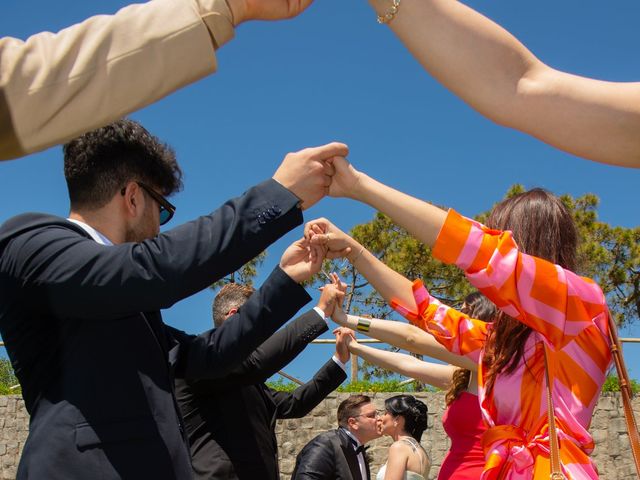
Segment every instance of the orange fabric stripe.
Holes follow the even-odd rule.
[[[466,219],[452,209],[450,209],[433,247],[432,254],[434,257],[447,264],[455,264],[466,243],[468,235],[471,229],[471,223]]]
[[[609,346],[603,338],[598,328],[594,326],[590,326],[579,336],[575,340],[576,344],[584,351],[589,353],[589,355],[603,373],[607,370],[611,360]]]
[[[592,399],[599,394],[599,387],[596,383],[586,371],[566,353],[562,351],[558,351],[555,355],[556,358],[555,363],[561,365],[564,370],[572,372],[570,378],[566,378],[562,383],[570,390],[583,405],[589,405]],[[564,379],[556,377],[556,381],[561,381]]]

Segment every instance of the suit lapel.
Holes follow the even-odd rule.
[[[351,475],[354,480],[369,480],[367,479],[363,479],[361,473],[359,463],[352,444],[351,441],[346,434],[340,429],[338,429],[338,436],[340,439],[341,447],[350,470]]]
[[[370,480],[371,478],[368,454],[365,450],[364,456],[367,479],[365,480]]]

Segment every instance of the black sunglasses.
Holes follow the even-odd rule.
[[[160,211],[159,216],[160,225],[164,225],[170,221],[174,215],[177,208],[172,204],[163,196],[147,185],[141,182],[136,182],[139,186],[143,188],[147,193],[150,196],[158,203]],[[124,187],[120,193],[124,195],[125,191]]]

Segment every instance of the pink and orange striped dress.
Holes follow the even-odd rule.
[[[470,358],[479,364],[479,399],[483,418],[488,428],[483,437],[486,463],[481,479],[549,479],[549,448],[547,407],[543,352],[546,345],[563,470],[568,479],[598,479],[597,469],[588,456],[595,446],[588,430],[594,408],[611,361],[608,343],[607,312],[604,296],[597,284],[549,262],[520,252],[510,233],[492,230],[451,210],[433,248],[433,255],[446,263],[456,264],[466,272],[468,280],[503,311],[534,330],[526,342],[523,358],[512,375],[497,375],[491,394],[485,390],[486,372],[482,366],[483,349],[490,325],[468,317],[431,297],[420,281],[414,282],[413,290],[418,310],[414,312],[392,301],[393,306],[412,323],[429,332],[450,351]]]

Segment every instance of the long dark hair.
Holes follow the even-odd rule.
[[[385,410],[393,416],[401,416],[405,421],[405,431],[411,435],[415,439],[420,442],[423,433],[426,429],[428,425],[428,410],[427,405],[423,402],[410,395],[398,395],[388,398],[385,402]]]
[[[464,298],[464,304],[460,311],[472,318],[481,320],[485,322],[492,322],[497,314],[498,311],[495,305],[482,294],[479,292],[473,292]],[[459,368],[453,373],[451,386],[447,392],[445,398],[446,405],[448,406],[459,397],[462,392],[466,390],[470,379],[471,371],[463,368]]]
[[[578,235],[572,215],[558,197],[543,189],[536,188],[509,198],[501,202],[494,207],[486,223],[489,228],[501,230],[510,230],[521,252],[547,260],[569,270],[575,270]],[[500,311],[496,317],[485,346],[484,365],[487,370],[487,392],[491,391],[498,373],[510,374],[514,371],[523,355],[525,343],[532,331],[531,328]]]

